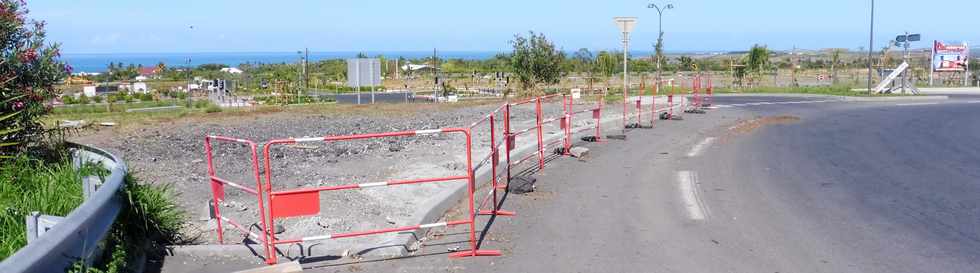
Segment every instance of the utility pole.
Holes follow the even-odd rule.
[[[873,61],[872,58],[874,35],[874,0],[871,0],[871,12],[870,33],[869,40],[868,63],[868,78],[867,82],[868,90],[868,95],[871,95],[872,91],[872,65]]]

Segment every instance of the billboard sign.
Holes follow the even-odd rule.
[[[382,84],[381,79],[381,67],[380,60],[375,58],[356,58],[356,59],[347,59],[347,83],[349,87],[356,87],[379,86]]]
[[[933,71],[942,72],[967,72],[969,55],[969,48],[966,43],[964,43],[957,45],[950,44],[940,41],[935,41],[933,49],[933,58],[932,63]]]

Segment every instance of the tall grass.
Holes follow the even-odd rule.
[[[20,156],[4,163],[0,168],[0,260],[5,259],[27,243],[25,235],[26,228],[24,219],[33,211],[38,211],[43,214],[59,216],[65,216],[83,202],[81,181],[82,177],[99,173],[101,168],[90,165],[85,165],[79,170],[75,170],[70,162],[66,160],[50,164],[24,156]]]
[[[24,156],[18,156],[0,166],[0,262],[27,244],[25,217],[35,210],[47,215],[66,216],[83,202],[81,179],[91,175],[107,176],[105,168],[91,164],[86,164],[76,170],[68,158],[55,162],[47,162]],[[133,176],[127,175],[121,193],[123,206],[105,242],[106,255],[91,268],[79,262],[67,271],[72,272],[128,272],[131,262],[144,255],[155,255],[154,250],[162,249],[161,245],[185,243],[178,233],[185,220],[184,212],[179,210],[171,197],[172,193],[170,187],[139,183]]]

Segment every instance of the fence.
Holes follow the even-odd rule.
[[[426,228],[441,227],[468,224],[471,249],[455,252],[450,257],[485,256],[499,256],[501,252],[494,250],[479,250],[476,238],[474,202],[475,180],[473,173],[471,132],[469,128],[446,128],[442,129],[405,131],[382,133],[324,137],[274,140],[270,141],[264,145],[263,150],[265,161],[266,188],[269,196],[269,227],[279,218],[295,217],[317,215],[320,210],[320,192],[346,190],[362,189],[403,185],[457,181],[466,181],[468,185],[469,208],[467,220],[460,220],[372,230],[320,235],[280,240],[270,233],[270,245],[287,244],[322,240],[335,239],[414,230]],[[294,144],[304,142],[336,142],[362,139],[415,136],[447,133],[459,133],[465,135],[466,165],[466,174],[462,175],[417,179],[400,180],[308,188],[277,191],[272,191],[272,182],[270,149],[273,145],[288,144]],[[276,256],[272,254],[270,263],[276,263]]]
[[[219,243],[223,241],[222,223],[229,224],[246,236],[262,243],[266,262],[270,264],[278,263],[276,245],[364,236],[439,227],[468,225],[470,249],[452,253],[449,257],[494,256],[502,255],[499,251],[479,249],[475,227],[477,215],[514,216],[514,212],[500,209],[499,191],[508,189],[513,167],[537,157],[537,170],[545,167],[545,151],[554,146],[557,154],[566,155],[571,148],[573,136],[594,130],[592,141],[600,140],[602,116],[603,98],[599,97],[594,105],[583,103],[578,104],[569,96],[556,94],[503,104],[466,128],[452,128],[304,138],[277,139],[266,142],[261,150],[264,168],[260,171],[258,145],[250,140],[218,136],[206,136],[205,143],[209,179],[214,198],[212,202],[214,217],[217,223]],[[406,137],[437,134],[462,134],[465,138],[466,174],[448,176],[328,186],[307,187],[294,189],[273,190],[273,182],[271,147],[278,145],[288,145],[306,142],[323,142],[328,143],[379,138]],[[274,231],[276,221],[285,218],[311,216],[320,214],[320,193],[325,192],[430,183],[454,182],[464,180],[467,184],[468,211],[466,219],[379,229],[287,238],[278,238]],[[214,141],[243,144],[249,148],[252,175],[256,181],[256,188],[251,188],[240,183],[219,177],[215,169],[212,145]],[[234,220],[221,215],[220,208],[225,196],[225,185],[256,196],[261,234],[256,234]],[[484,127],[489,126],[489,153],[474,164],[473,131]],[[476,171],[490,166],[489,192],[476,203]],[[528,127],[513,131],[515,118],[512,114],[516,107],[533,107],[533,120],[523,121]],[[522,156],[515,152],[518,145],[518,136],[534,137],[529,144],[534,150],[515,162],[511,157]],[[576,127],[573,122],[576,117],[591,112],[595,125],[586,124]],[[560,134],[545,138],[544,133],[545,125],[557,123]],[[545,110],[542,104],[561,101],[561,108]],[[575,111],[576,105],[587,107]],[[500,164],[506,164],[506,169],[501,168]],[[500,183],[505,177],[507,183]],[[264,171],[264,181],[260,175]]]
[[[473,169],[474,174],[489,163],[491,167],[490,176],[490,184],[489,191],[477,207],[480,215],[514,216],[515,212],[500,210],[499,206],[498,191],[507,189],[507,184],[500,184],[500,175],[498,166],[500,162],[500,147],[505,144],[507,137],[503,137],[504,141],[499,141],[497,137],[497,116],[506,113],[507,109],[507,105],[499,107],[468,127],[472,131],[478,128],[482,125],[488,125],[490,134],[489,139],[489,145],[490,149],[489,154],[478,162]],[[506,179],[509,184],[510,171],[508,167]],[[507,145],[507,156],[509,161],[510,152],[509,145]],[[487,210],[483,210],[490,201],[491,207]]]
[[[218,241],[222,244],[224,240],[222,223],[226,222],[245,235],[261,243],[266,257],[267,262],[274,263],[276,255],[269,239],[270,232],[267,232],[271,226],[266,219],[264,202],[263,185],[259,172],[257,145],[255,142],[249,140],[218,136],[209,136],[205,136],[205,149],[209,183],[212,191],[213,197],[211,201],[212,211],[216,220]],[[250,161],[256,185],[256,188],[250,188],[241,184],[217,176],[217,172],[214,163],[212,141],[226,142],[239,144],[247,146],[250,151],[251,161]],[[256,196],[258,205],[262,236],[256,234],[247,229],[235,220],[225,217],[221,215],[221,204],[225,199],[225,185]]]

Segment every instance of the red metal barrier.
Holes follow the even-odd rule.
[[[565,124],[567,124],[565,132],[566,142],[565,150],[566,152],[570,149],[575,135],[587,131],[594,129],[588,126],[580,128],[574,128],[574,120],[576,115],[580,115],[586,113],[593,113],[591,118],[595,120],[595,128],[593,138],[598,142],[601,138],[601,116],[604,97],[598,97],[595,107],[579,110],[574,109],[575,104],[573,99],[570,95],[567,99],[566,114],[566,120]]]
[[[713,102],[713,83],[712,79],[709,74],[707,78],[707,87],[706,91],[707,95],[705,99],[706,99],[706,101],[703,106],[711,106]]]
[[[227,222],[244,234],[261,243],[263,246],[266,258],[266,262],[275,263],[275,254],[269,240],[268,223],[264,214],[265,209],[263,200],[264,196],[263,186],[259,171],[257,145],[252,141],[241,139],[218,136],[205,136],[205,147],[208,175],[213,196],[212,203],[217,225],[217,232],[219,243],[223,243],[223,231],[222,222]],[[252,188],[218,177],[213,163],[212,144],[212,140],[217,141],[244,144],[250,149],[253,174],[256,181],[256,188]],[[240,224],[229,218],[220,215],[220,204],[225,198],[224,185],[235,188],[256,196],[258,205],[259,215],[262,232],[262,237],[246,229]]]
[[[489,124],[490,144],[490,150],[489,154],[478,162],[473,169],[474,174],[489,162],[491,166],[489,192],[481,201],[477,206],[478,214],[483,215],[514,216],[514,212],[502,210],[499,207],[498,190],[507,189],[507,184],[501,185],[498,171],[500,147],[507,141],[498,142],[496,126],[497,115],[502,114],[505,110],[505,106],[501,106],[468,127],[472,132],[481,125],[485,124]],[[484,208],[488,202],[492,202],[490,209],[486,210]]]
[[[572,121],[576,115],[591,113],[595,123],[595,141],[600,139],[603,98],[599,97],[595,107],[575,111],[575,101],[569,96],[555,94],[504,104],[466,128],[452,128],[367,134],[271,140],[263,146],[265,181],[260,177],[257,146],[253,141],[208,135],[205,140],[209,178],[214,196],[215,213],[218,220],[218,240],[223,240],[221,224],[226,222],[263,244],[267,264],[277,263],[276,245],[344,238],[456,225],[469,225],[470,249],[453,253],[450,257],[487,256],[500,256],[500,251],[479,249],[476,236],[475,215],[488,215],[511,216],[513,212],[500,209],[498,190],[507,189],[507,184],[500,185],[500,149],[503,145],[507,164],[506,175],[509,184],[511,176],[511,168],[537,155],[539,169],[544,169],[544,152],[548,147],[561,143],[564,153],[568,153],[572,143],[572,137],[576,134],[592,130],[591,125],[575,129]],[[392,137],[406,137],[448,133],[465,134],[467,170],[465,175],[417,179],[318,187],[273,191],[273,185],[270,150],[272,146],[308,142],[335,142]],[[403,185],[447,182],[465,180],[468,184],[469,214],[468,219],[390,228],[283,239],[277,237],[272,230],[277,219],[315,215],[320,213],[320,192]],[[252,189],[216,176],[213,164],[211,144],[213,140],[247,144],[251,150],[253,171],[256,181],[256,188]],[[220,216],[220,201],[224,200],[224,188],[225,184],[257,196],[263,235],[252,233],[233,220]],[[517,131],[512,130],[511,107],[534,103],[535,126]],[[490,152],[474,166],[472,131],[483,125],[489,125]],[[511,153],[516,147],[516,136],[536,131],[537,149],[532,153],[515,162],[511,162]],[[476,181],[475,171],[486,166],[490,161],[491,173],[489,193],[475,206]],[[551,122],[558,122],[563,135],[558,139],[544,144],[543,125]],[[543,100],[557,100],[560,96],[562,103],[561,115],[545,117],[542,108]],[[503,121],[501,138],[497,136],[497,122],[502,117]],[[487,203],[493,201],[489,209],[484,209]]]
[[[544,143],[543,134],[543,125],[552,122],[560,122],[559,127],[564,129],[564,115],[552,117],[544,117],[542,111],[542,102],[546,100],[555,99],[564,97],[557,94],[554,94],[545,96],[533,98],[507,104],[505,112],[505,135],[508,141],[508,154],[516,147],[516,137],[536,130],[537,146],[536,153],[531,153],[513,163],[508,156],[508,177],[510,177],[510,167],[518,165],[534,157],[535,154],[538,156],[538,166],[539,170],[544,169],[545,152],[547,148],[554,145],[565,141],[565,137],[548,143]],[[514,131],[511,128],[512,123],[510,114],[513,107],[529,104],[533,103],[535,108],[535,125],[525,129]]]
[[[502,255],[499,251],[478,249],[476,234],[475,221],[476,212],[474,206],[475,180],[473,171],[472,152],[472,136],[469,128],[442,128],[444,129],[423,130],[323,137],[273,140],[265,144],[263,150],[265,161],[266,188],[269,195],[269,201],[270,227],[277,218],[298,217],[318,214],[320,210],[320,192],[328,191],[349,190],[402,185],[456,181],[465,180],[468,184],[468,219],[382,229],[330,234],[278,240],[274,234],[269,234],[271,245],[285,244],[362,236],[377,234],[407,231],[428,228],[469,224],[470,249],[452,253],[449,257],[492,256]],[[307,188],[279,191],[272,191],[272,182],[270,149],[273,145],[292,144],[303,142],[336,142],[375,138],[400,137],[440,134],[455,133],[464,134],[466,141],[466,151],[467,171],[465,175],[407,180],[392,180],[384,182],[379,182]],[[270,264],[277,261],[273,255]]]

